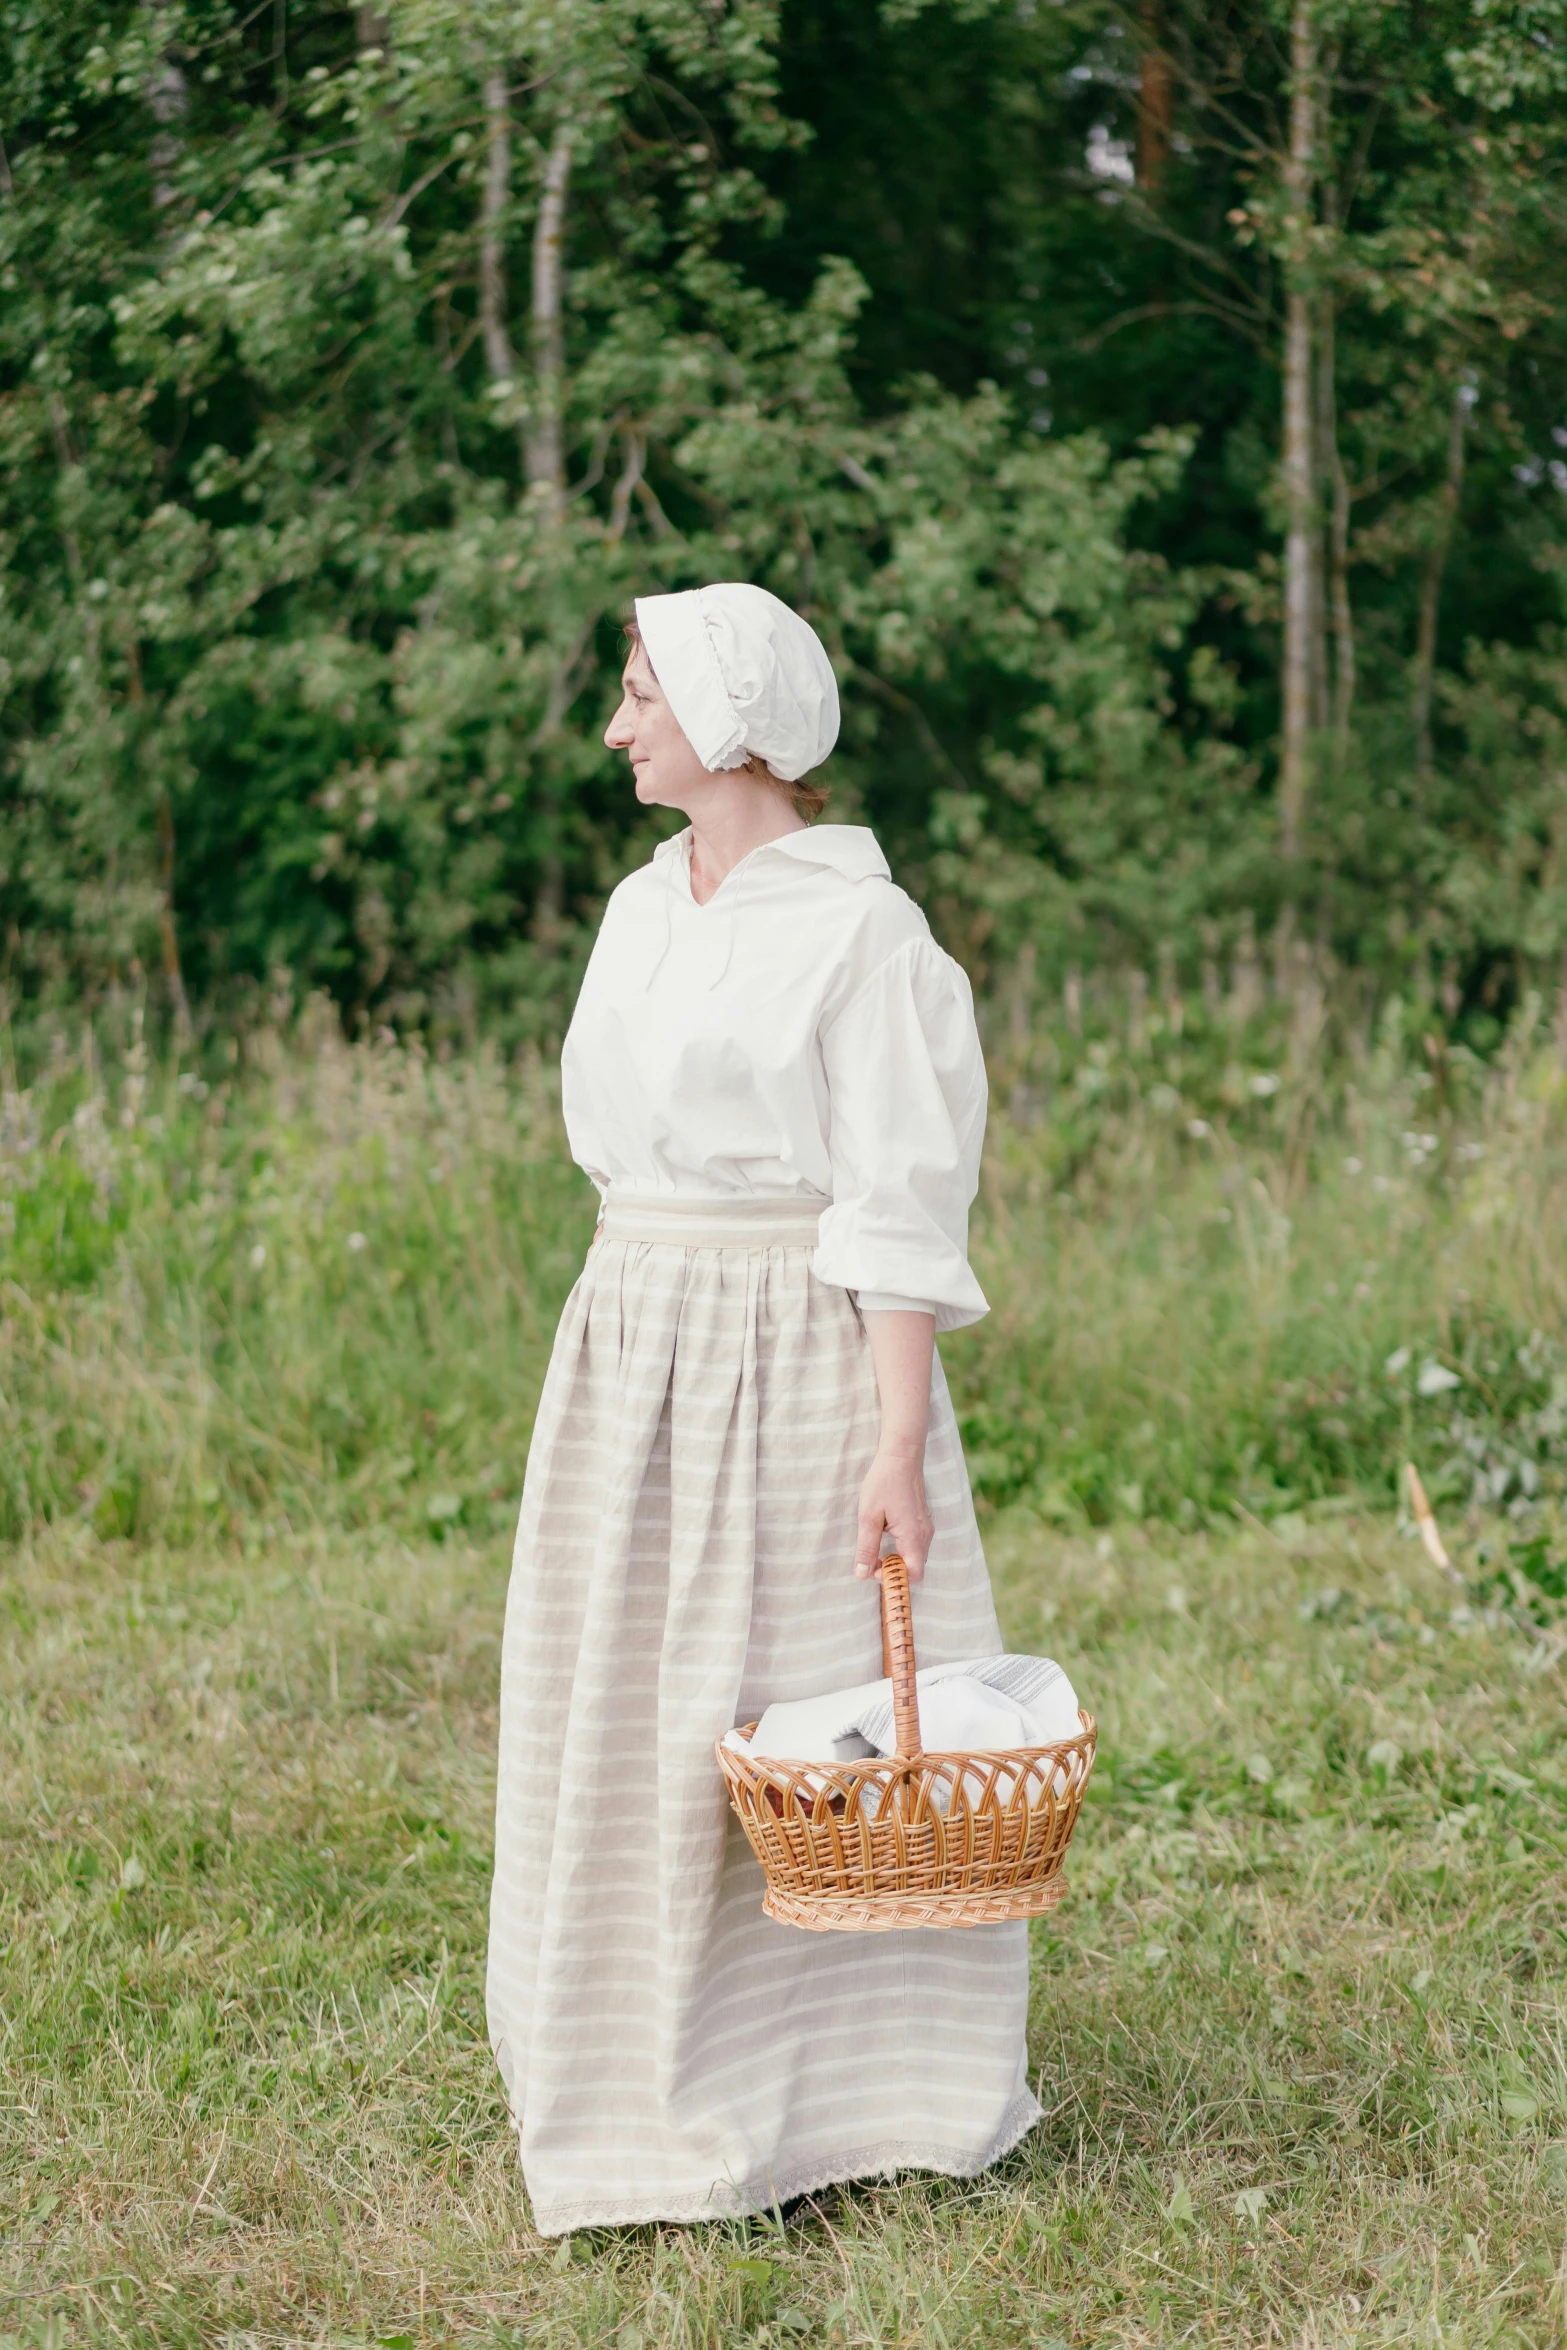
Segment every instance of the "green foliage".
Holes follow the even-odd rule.
[[[837,812],[868,815],[982,982],[1029,948],[1042,966],[1200,956],[1286,908],[1388,978],[1415,941],[1439,940],[1468,1002],[1561,954],[1557,812],[1561,153],[1540,9],[1445,5],[1413,25],[1348,0],[1322,12],[1354,109],[1327,125],[1346,208],[1314,230],[1312,280],[1334,311],[1360,687],[1352,737],[1323,745],[1302,865],[1280,872],[1272,803],[1281,54],[1273,9],[1163,9],[1174,108],[1166,150],[1134,177],[1149,18],[1100,0],[1031,11],[949,5],[872,12],[834,0],[601,0],[565,11],[531,0],[248,13],[216,0],[13,9],[0,28],[0,900],[13,996],[115,988],[155,969],[178,1006],[253,997],[281,966],[350,1012],[452,1035],[557,1033],[603,893],[650,839],[599,736],[632,594],[736,570],[766,580],[819,620],[845,686]],[[1456,393],[1469,400],[1465,486],[1440,598],[1435,766],[1411,758],[1408,677]],[[558,164],[564,217],[560,372],[531,306],[544,186]],[[558,495],[540,436],[558,418],[565,480]]]

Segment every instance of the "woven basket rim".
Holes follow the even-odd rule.
[[[922,1749],[912,1756],[874,1755],[835,1761],[749,1755],[727,1743],[732,1731],[715,1740],[715,1750],[722,1760],[753,1770],[871,1773],[882,1771],[914,1772],[927,1764],[954,1763],[969,1769],[984,1769],[994,1762],[1026,1761],[1038,1757],[1063,1756],[1097,1740],[1097,1720],[1079,1707],[1081,1730],[1070,1737],[1039,1746],[978,1749]],[[754,1733],[760,1721],[734,1726],[743,1737]]]

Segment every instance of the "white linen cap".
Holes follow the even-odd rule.
[[[803,618],[768,591],[748,583],[727,582],[635,600],[637,626],[658,684],[703,766],[712,772],[738,767],[751,757],[760,758],[780,781],[793,782],[828,758],[839,732],[839,701],[833,669],[817,634]]]

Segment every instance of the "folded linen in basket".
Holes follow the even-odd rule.
[[[916,1677],[923,1749],[927,1752],[987,1752],[1048,1745],[1079,1734],[1077,1695],[1062,1668],[1051,1659],[1004,1655],[918,1670]],[[755,1757],[805,1762],[841,1762],[895,1751],[894,1710],[890,1680],[884,1679],[809,1699],[770,1704],[748,1743],[732,1731],[728,1742]]]

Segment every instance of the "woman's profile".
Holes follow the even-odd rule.
[[[505,1630],[487,2011],[541,2231],[763,2211],[828,2184],[914,2166],[969,2177],[1003,2155],[1039,2116],[1025,2076],[1026,1925],[864,1934],[808,1934],[763,1916],[761,1874],[730,1814],[713,1740],[771,1703],[873,1678],[882,1668],[875,1560],[895,1546],[911,1564],[920,1659],[936,1665],[1001,1648],[961,1447],[933,1338],[987,1310],[965,1253],[987,1101],[968,985],[863,828],[814,822],[824,797],[802,781],[834,747],[839,699],[827,655],[807,622],[759,587],[723,584],[640,600],[609,745],[628,754],[638,798],[689,818],[610,898],[562,1055],[569,1146],[603,1196],[600,1224],[556,1337],[527,1467]]]

